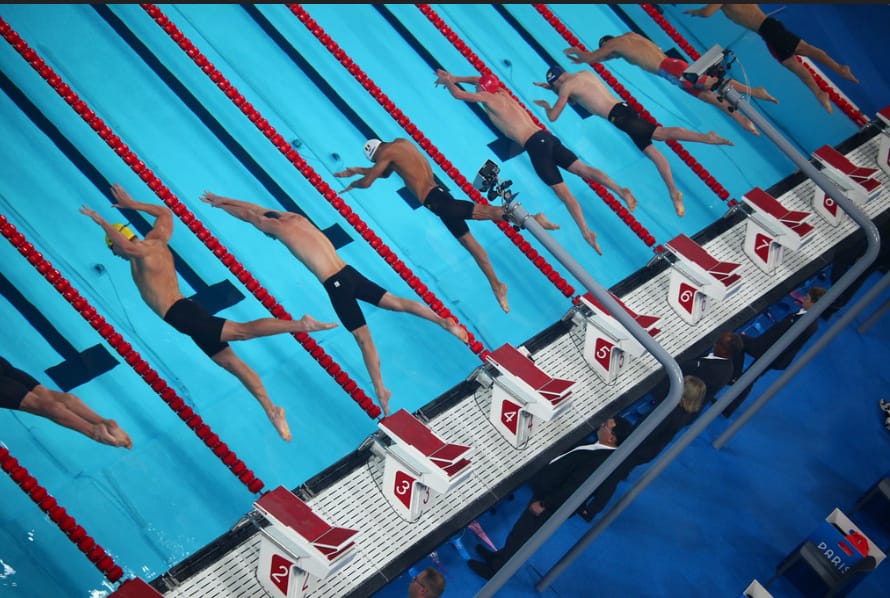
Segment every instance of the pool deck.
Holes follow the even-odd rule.
[[[357,530],[355,558],[334,574],[321,581],[311,595],[321,597],[368,596],[387,584],[525,481],[534,471],[574,442],[594,431],[598,423],[628,407],[651,388],[661,366],[648,354],[631,361],[612,384],[605,384],[582,357],[584,326],[571,318],[576,310],[571,308],[562,319],[523,344],[539,367],[554,377],[576,380],[571,407],[549,422],[536,422],[536,429],[523,450],[513,448],[487,420],[492,386],[476,379],[478,368],[448,391],[413,414],[446,442],[472,446],[472,475],[441,498],[414,523],[408,523],[387,503],[380,490],[381,476],[380,459],[370,450],[372,436],[351,454],[292,491],[330,524]],[[737,328],[826,266],[839,249],[851,246],[857,227],[848,217],[834,227],[815,214],[808,220],[815,228],[812,239],[798,250],[789,253],[773,275],[764,274],[742,251],[747,217],[736,210],[692,238],[717,259],[740,264],[741,289],[713,306],[694,327],[683,321],[666,302],[671,270],[665,260],[656,260],[610,290],[636,313],[659,316],[657,342],[678,360],[705,352],[717,331]],[[254,597],[263,594],[256,575],[264,517],[253,509],[230,531],[149,583],[167,597],[219,596]],[[766,190],[790,210],[811,211],[815,184],[798,172]],[[836,148],[859,166],[874,167],[882,126],[874,122]],[[879,194],[861,208],[879,226],[888,218],[890,178],[880,169],[875,176],[883,185]]]

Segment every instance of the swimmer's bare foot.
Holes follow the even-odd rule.
[[[442,326],[452,334],[462,341],[465,345],[468,341],[468,332],[461,326],[457,322],[455,318],[451,317],[442,320]]]
[[[637,206],[637,200],[634,196],[629,188],[622,188],[618,195],[625,201],[627,206],[630,211],[634,211]]]
[[[778,104],[780,103],[775,97],[768,93],[768,91],[763,87],[760,87],[751,89],[751,95],[756,98],[761,99]]]
[[[132,448],[132,441],[129,436],[114,420],[107,419],[93,425],[91,437],[95,440],[101,443],[117,447]]]
[[[715,145],[734,145],[733,142],[718,135],[714,131],[710,131],[712,132],[707,133],[705,143]]]
[[[838,72],[845,79],[855,83],[859,83],[859,80],[853,75],[849,66],[847,65],[843,65]]]
[[[683,217],[685,214],[685,207],[683,201],[683,195],[681,191],[677,190],[671,194],[671,198],[676,212],[679,217]]]
[[[596,239],[596,234],[591,231],[587,231],[586,233],[582,233],[585,239],[596,251],[600,255],[602,255],[602,251]]]
[[[384,417],[388,417],[390,413],[389,402],[392,392],[385,388],[381,392],[377,392],[378,397],[383,413]]]
[[[498,283],[496,287],[493,289],[498,302],[502,309],[506,313],[510,313],[509,304],[506,296],[507,292],[507,285],[503,283]]]
[[[819,103],[826,109],[827,112],[832,113],[833,109],[830,101],[830,97],[827,92],[821,91],[816,94]]]
[[[277,406],[273,406],[271,412],[267,412],[267,415],[275,427],[282,439],[286,441],[291,441],[292,437],[288,423],[285,417],[285,410],[281,407]]]
[[[534,215],[534,219],[546,230],[558,230],[560,227],[556,224],[549,221],[543,213],[539,213]]]
[[[308,332],[331,329],[337,327],[338,323],[331,323],[321,322],[306,314],[299,320],[294,321],[298,328],[293,332]]]

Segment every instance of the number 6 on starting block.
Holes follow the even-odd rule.
[[[683,320],[692,325],[696,324],[710,308],[713,301],[720,301],[738,291],[741,286],[741,275],[734,272],[740,264],[719,261],[713,257],[703,248],[685,234],[681,234],[666,244],[667,248],[676,256],[677,261],[672,264],[668,302]]]

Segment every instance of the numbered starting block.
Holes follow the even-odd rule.
[[[857,166],[846,157],[829,145],[825,145],[814,152],[814,156],[823,167],[822,172],[831,181],[836,184],[845,195],[856,204],[861,205],[874,198],[880,193],[881,182],[874,177],[878,169]],[[836,226],[844,215],[832,198],[820,188],[816,186],[814,190],[813,201],[813,209],[830,224]]]
[[[890,106],[888,106],[877,113],[878,120],[882,122],[884,126],[879,141],[879,145],[877,159],[877,165],[890,177]]]
[[[378,422],[378,428],[393,441],[389,446],[374,445],[371,450],[385,460],[382,489],[387,500],[403,518],[410,522],[414,522],[434,505],[435,499],[461,484],[471,475],[471,461],[467,458],[471,452],[471,447],[448,443],[441,439],[426,426],[405,410],[401,409]]]
[[[585,336],[583,352],[584,359],[605,383],[612,383],[632,358],[640,357],[646,350],[610,313],[590,292],[579,297],[579,307],[585,323]],[[661,319],[655,316],[639,315],[626,306],[618,297],[609,292],[609,294],[638,324],[653,337],[661,331],[653,326]]]
[[[535,417],[547,422],[570,408],[570,397],[576,382],[553,377],[536,366],[529,356],[510,344],[505,344],[496,350],[486,355],[485,359],[493,370],[492,396],[489,419],[493,426],[516,448],[524,447],[534,430]]]
[[[300,598],[315,590],[319,581],[331,575],[351,561],[354,556],[356,530],[332,526],[314,513],[311,508],[286,488],[281,486],[261,496],[253,505],[271,525],[261,528],[262,538],[256,576],[259,582],[270,596],[285,598]]]
[[[668,299],[668,303],[688,324],[695,325],[710,309],[714,302],[723,300],[738,291],[742,286],[741,275],[736,272],[740,264],[720,261],[711,256],[708,252],[685,234],[680,234],[665,245],[677,259],[672,265]]]
[[[772,274],[783,261],[785,249],[795,251],[811,240],[814,227],[806,221],[813,215],[809,212],[788,210],[776,199],[768,193],[759,188],[754,188],[743,196],[743,202],[753,210],[748,217],[744,247],[745,254],[764,272]]]

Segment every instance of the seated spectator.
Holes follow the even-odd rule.
[[[433,567],[428,567],[413,577],[409,584],[408,589],[408,598],[438,598],[444,593],[445,585],[445,579],[438,570]]]
[[[712,349],[707,355],[688,360],[679,364],[683,375],[691,375],[701,379],[707,389],[704,400],[711,403],[715,402],[715,395],[736,378],[736,372],[740,358],[742,363],[744,354],[742,336],[733,332],[724,332],[716,337]],[[670,387],[666,375],[652,391],[651,394],[657,403],[663,401]]]

